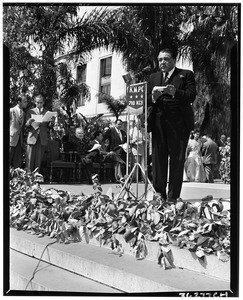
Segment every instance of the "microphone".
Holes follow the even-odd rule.
[[[144,68],[139,72],[134,75],[134,77],[143,77],[141,76],[146,75],[150,73],[152,69],[151,70],[151,66],[147,66]]]
[[[130,73],[129,73],[122,75],[123,79],[124,80],[126,84],[130,84],[132,82],[133,78],[136,79],[140,79],[141,77],[150,73],[152,69],[151,66],[147,66],[144,68],[139,72],[134,74],[132,79],[132,77]]]

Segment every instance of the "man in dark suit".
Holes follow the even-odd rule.
[[[127,136],[125,131],[123,130],[122,129],[122,125],[123,123],[121,119],[117,119],[115,122],[115,126],[114,127],[110,127],[105,134],[104,137],[109,140],[110,150],[111,151],[116,153],[121,159],[121,161],[125,162],[126,160],[126,153],[123,148],[118,145],[121,145],[127,142]],[[124,177],[125,173],[124,166],[122,166],[126,163],[122,163],[115,160],[115,177],[117,181]]]
[[[217,146],[220,147],[225,147],[226,145],[226,136],[223,134],[222,134],[219,141],[218,140]]]
[[[214,183],[214,177],[213,173],[214,165],[216,165],[217,161],[217,154],[218,148],[217,144],[213,141],[210,134],[208,134],[202,138],[206,141],[203,143],[202,150],[203,162],[206,174],[206,182],[210,183]]]
[[[191,104],[195,100],[196,94],[196,88],[194,75],[192,71],[176,68],[176,61],[177,53],[171,49],[164,49],[159,52],[158,59],[160,71],[155,73],[151,74],[148,84],[148,106],[152,106],[155,111],[154,123],[152,129],[152,162],[153,184],[155,189],[161,196],[164,200],[175,203],[180,196],[183,179],[183,174],[185,158],[185,153],[190,133],[194,126],[194,117]],[[168,160],[170,161],[169,170],[169,178],[168,193],[166,193],[168,170]]]

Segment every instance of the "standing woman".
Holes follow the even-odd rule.
[[[201,150],[202,148],[202,140],[201,142],[199,131],[194,131],[194,139],[190,139],[188,143],[187,150],[188,155],[187,159],[185,163],[185,169],[188,181],[206,182],[206,174],[204,169]]]

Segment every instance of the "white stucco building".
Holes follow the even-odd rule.
[[[102,102],[99,96],[100,93],[104,93],[109,95],[116,99],[125,95],[126,91],[126,85],[122,77],[126,72],[122,62],[121,55],[115,52],[103,48],[94,50],[91,55],[86,55],[80,62],[72,63],[69,65],[73,78],[75,78],[77,82],[82,82],[86,83],[90,91],[90,97],[85,99],[81,97],[76,111],[87,117],[92,117],[98,114],[103,114],[108,117],[114,117],[108,109],[106,104]],[[66,57],[60,57],[56,60],[61,61]]]
[[[101,93],[106,93],[116,99],[125,95],[126,93],[126,84],[122,76],[127,73],[123,64],[121,55],[104,48],[93,50],[91,55],[87,55],[80,63],[72,63],[70,67],[73,77],[79,82],[85,82],[88,86],[90,91],[90,95],[89,99],[83,99],[81,98],[78,104],[77,111],[87,117],[93,117],[100,113],[109,118],[114,118],[113,114],[108,109],[106,104],[101,102],[99,95]],[[179,61],[176,66],[180,68],[192,69],[192,66],[186,62]],[[121,114],[121,119],[125,119],[126,111]]]

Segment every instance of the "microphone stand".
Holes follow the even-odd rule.
[[[144,161],[145,159],[144,165],[145,163],[144,170],[143,167],[138,162],[138,148],[137,151],[137,160],[132,169],[129,175],[128,174],[128,170],[126,175],[128,175],[123,186],[120,191],[116,199],[118,200],[124,190],[128,193],[132,194],[132,196],[134,196],[132,192],[129,189],[131,183],[131,181],[129,186],[128,184],[130,179],[134,178],[133,177],[134,172],[136,171],[136,199],[138,199],[138,170],[140,169],[144,178],[144,183],[145,183],[144,187],[145,189],[144,194],[145,200],[147,200],[148,186],[149,184],[154,194],[156,192],[153,186],[148,177],[147,158],[147,149],[148,145],[147,141],[148,137],[147,130],[147,82],[143,82],[145,85],[145,103],[144,101],[145,109],[145,149],[144,154],[145,156]],[[129,139],[130,141],[129,134],[129,129],[130,125],[128,121],[127,140],[127,171],[128,169],[129,148]],[[138,140],[139,131],[138,126],[138,121],[137,123],[137,142]],[[129,116],[130,112],[128,110],[128,119],[130,120]]]

